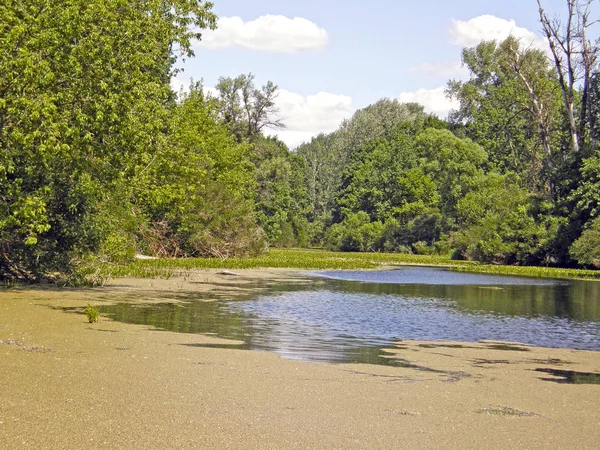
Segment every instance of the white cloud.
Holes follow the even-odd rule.
[[[278,115],[287,127],[281,130],[274,130],[268,129],[264,130],[266,135],[276,135],[292,149],[305,142],[309,142],[313,136],[323,133],[329,133],[337,129],[343,120],[351,117],[356,110],[351,97],[344,95],[322,92],[312,95],[305,96],[279,88],[275,104],[279,110]],[[177,93],[182,86],[186,93],[189,89],[189,82],[173,77],[170,82],[172,87]],[[213,86],[203,86],[204,93],[218,98],[218,92]]]
[[[328,35],[326,31],[307,19],[299,17],[291,18],[279,15],[263,15],[252,21],[245,22],[241,17],[225,17],[218,20],[218,29],[203,31],[201,41],[197,44],[199,48],[214,50],[236,47],[241,47],[249,50],[276,53],[296,53],[306,51],[322,51],[328,43]]]
[[[515,20],[507,20],[491,15],[482,15],[466,21],[453,20],[449,32],[452,43],[464,47],[470,47],[475,46],[483,40],[492,40],[501,41],[512,35],[521,40],[522,45],[526,47],[532,45],[545,51],[547,47],[545,40],[526,28],[517,26]]]
[[[193,81],[197,81],[190,78],[184,79],[177,77],[172,77],[170,81],[171,88],[174,92],[179,94],[182,90],[184,94],[188,94],[190,90],[190,86]],[[218,97],[218,92],[216,88],[208,86],[202,86],[203,92],[205,96]]]
[[[467,68],[462,66],[461,62],[455,61],[444,61],[442,62],[426,62],[412,68],[411,67],[411,72],[419,72],[427,74],[431,76],[451,78],[450,77],[464,78],[468,76],[469,72]]]
[[[275,103],[279,109],[279,115],[286,126],[284,130],[271,131],[267,130],[267,134],[275,134],[291,148],[295,148],[304,142],[308,142],[314,136],[320,133],[329,133],[337,129],[343,120],[350,118],[356,110],[351,97],[344,95],[322,92],[312,95],[305,96],[281,89]]]
[[[212,87],[203,86],[203,92],[205,96],[210,96],[214,98],[218,98],[219,96],[219,92],[216,88]]]
[[[189,89],[189,80],[185,81],[181,79],[176,77],[172,77],[170,83],[172,89],[175,93],[179,93],[183,87],[184,91],[188,91]]]
[[[289,149],[294,149],[303,144],[310,142],[313,137],[318,135],[320,132],[304,131],[296,131],[285,129],[275,132],[271,132],[270,134],[268,130],[264,133],[268,136],[276,136],[287,145]]]
[[[458,109],[459,105],[457,101],[446,98],[444,91],[446,87],[441,87],[433,89],[421,89],[411,92],[401,92],[398,98],[402,103],[415,102],[424,106],[426,112],[433,113],[441,118],[445,118],[451,109]]]

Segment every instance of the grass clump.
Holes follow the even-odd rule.
[[[99,316],[99,307],[95,307],[90,304],[88,304],[85,310],[85,313],[88,319],[89,323],[93,323],[98,322]]]

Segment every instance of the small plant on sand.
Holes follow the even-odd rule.
[[[90,323],[98,322],[99,314],[99,308],[88,304],[85,310],[85,312],[89,322]]]

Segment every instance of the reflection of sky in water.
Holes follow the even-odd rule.
[[[116,320],[154,325],[162,329],[191,333],[212,333],[222,337],[245,340],[244,348],[274,351],[287,358],[331,362],[382,362],[378,355],[381,348],[405,339],[470,341],[487,340],[515,341],[541,346],[600,350],[600,283],[482,275],[427,268],[404,268],[390,271],[327,271],[300,283],[273,282],[261,287],[261,292],[226,290],[227,295],[190,293],[182,302],[145,305],[126,303],[103,307],[103,312]]]
[[[384,271],[324,271],[312,272],[315,275],[333,279],[376,283],[399,284],[453,285],[482,285],[501,286],[512,285],[549,286],[569,283],[565,281],[496,275],[477,274],[458,272],[440,268],[429,268],[407,267],[399,269]]]
[[[228,303],[226,309],[232,312],[242,312],[248,316],[253,328],[250,346],[271,350],[288,357],[319,359],[323,356],[335,360],[330,355],[364,346],[385,346],[402,339],[476,341],[484,339],[514,341],[549,347],[567,347],[600,350],[600,322],[581,322],[566,318],[554,317],[531,317],[509,316],[479,311],[469,312],[457,307],[452,301],[408,298],[396,295],[381,295],[344,293],[320,290],[304,292],[293,292],[272,296],[261,296],[249,301]]]

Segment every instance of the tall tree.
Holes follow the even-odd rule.
[[[534,196],[520,185],[518,178],[514,173],[502,175],[492,172],[478,177],[476,187],[459,200],[457,205],[458,231],[453,235],[457,252],[466,258],[496,264],[532,264],[544,262],[551,248],[553,240],[557,234],[559,222],[546,214],[539,214],[540,209]]]
[[[36,279],[52,272],[69,271],[90,252],[96,251],[111,232],[107,224],[113,223],[118,230],[118,221],[101,220],[122,206],[122,199],[133,200],[127,192],[135,179],[141,175],[152,162],[154,153],[165,145],[166,106],[172,98],[169,82],[174,57],[171,51],[178,49],[182,55],[192,56],[192,40],[200,37],[199,30],[216,25],[211,3],[195,0],[148,0],[140,3],[118,0],[5,0],[0,6],[0,195],[0,276]]]
[[[264,229],[271,244],[285,246],[306,244],[306,217],[308,198],[305,182],[306,168],[304,160],[288,150],[287,146],[281,141],[274,137],[261,137],[255,139],[254,146],[257,181],[256,210],[258,222]]]
[[[566,20],[562,21],[559,17],[549,18],[542,5],[541,0],[537,0],[542,29],[550,47],[560,86],[569,124],[570,142],[570,147],[573,152],[578,152],[585,139],[587,128],[590,122],[590,90],[592,78],[598,67],[598,56],[600,52],[600,38],[590,39],[590,27],[599,22],[591,17],[593,0],[566,0],[567,12]],[[592,131],[592,140],[595,144],[596,136]],[[579,92],[579,83],[581,83],[581,92]],[[579,118],[577,113],[579,109]]]
[[[342,176],[347,164],[352,161],[353,154],[360,151],[361,147],[373,139],[393,136],[399,123],[406,122],[423,122],[430,119],[428,115],[424,113],[422,106],[412,103],[404,104],[394,99],[381,99],[375,103],[355,112],[352,118],[343,122],[337,130],[327,135],[322,134],[315,137],[308,143],[300,146],[296,151],[306,162],[308,172],[307,179],[309,194],[311,198],[311,204],[309,216],[314,226],[314,232],[316,240],[322,239],[324,235],[324,228],[331,223],[334,211],[337,207],[335,199],[342,184]]]
[[[425,172],[435,181],[440,198],[440,210],[450,225],[453,221],[455,216],[455,210],[457,202],[475,187],[475,181],[483,172],[481,167],[487,158],[487,154],[482,147],[467,138],[458,138],[449,131],[427,128],[418,134],[415,141],[418,155],[420,159],[419,163]]]
[[[311,142],[300,146],[295,152],[305,161],[307,169],[307,187],[311,205],[310,210],[310,219],[314,220],[319,217],[329,217],[333,208],[336,191],[339,185],[341,175],[340,171],[343,167],[341,160],[343,152],[343,148],[339,139],[336,133],[326,135],[322,133],[317,136],[312,138]]]
[[[530,189],[544,190],[551,185],[553,162],[561,148],[560,90],[544,55],[541,51],[530,47],[523,47],[520,41],[511,36],[499,44],[494,41],[484,41],[475,47],[463,49],[463,62],[471,72],[471,79],[465,82],[453,80],[449,82],[447,94],[459,100],[460,108],[451,114],[451,120],[457,124],[465,124],[467,136],[483,146],[488,153],[491,165],[501,171],[513,171],[522,175]]]
[[[190,86],[189,92],[182,95],[177,103],[169,107],[170,128],[167,137],[168,142],[161,151],[154,153],[152,161],[134,182],[137,210],[146,217],[147,221],[137,234],[141,245],[154,256],[169,257],[204,256],[225,258],[260,251],[264,243],[260,230],[254,219],[254,205],[256,186],[250,148],[247,143],[238,143],[227,127],[218,120],[218,103],[213,99],[205,99],[201,85],[197,83]]]
[[[286,127],[278,115],[279,111],[275,103],[278,88],[273,82],[269,81],[260,88],[255,87],[254,81],[255,77],[252,73],[247,75],[243,74],[235,78],[225,77],[220,77],[216,86],[221,104],[221,112],[224,122],[230,125],[232,131],[239,140],[246,139],[251,140],[260,134],[265,128],[280,129]]]

